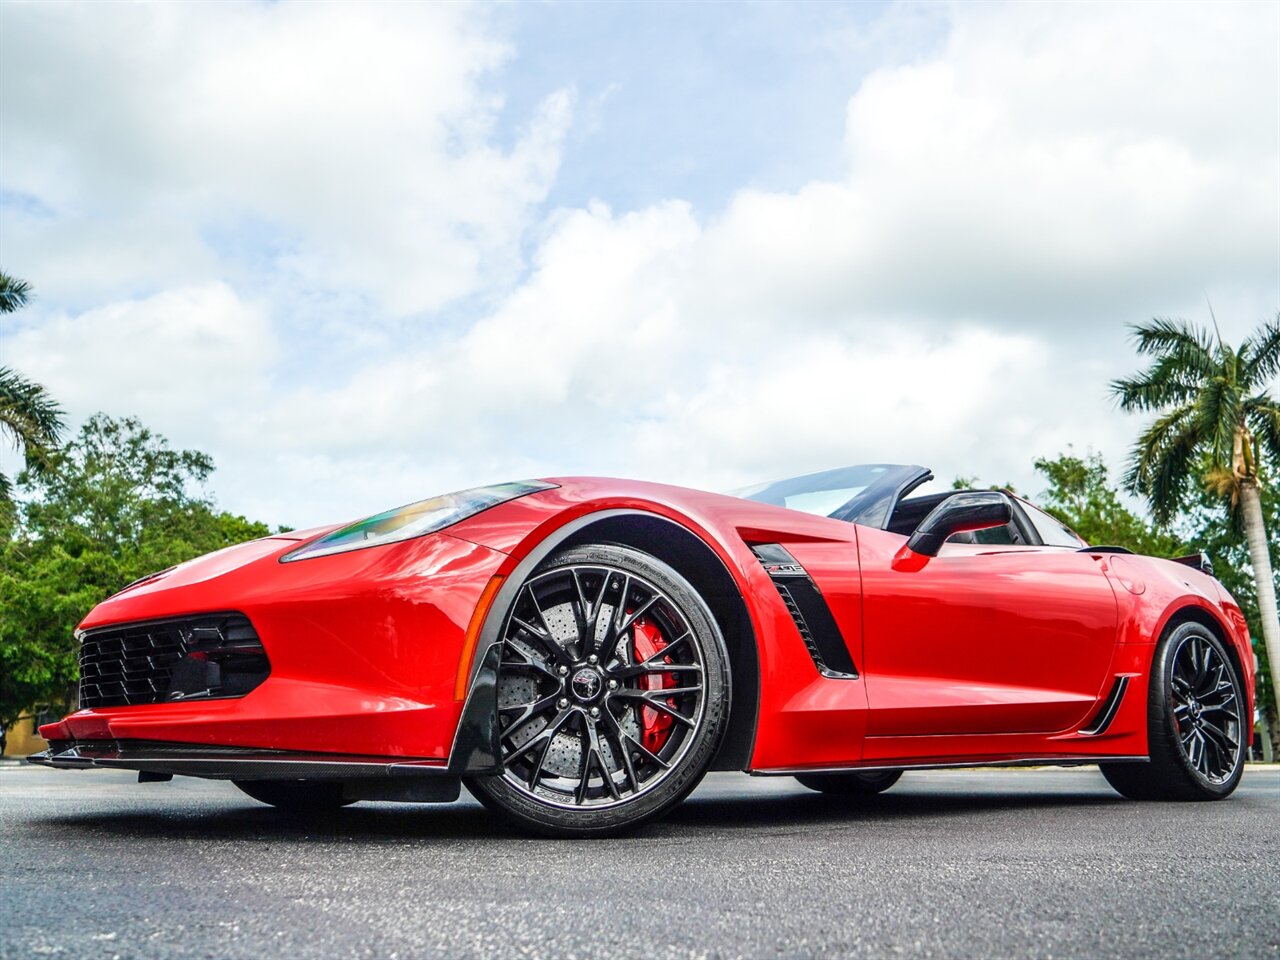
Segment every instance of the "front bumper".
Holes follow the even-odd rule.
[[[124,753],[136,760],[136,744],[181,744],[192,750],[246,749],[299,756],[384,758],[383,765],[420,759],[448,763],[463,704],[457,683],[469,664],[464,638],[480,596],[506,555],[442,533],[401,544],[281,565],[275,555],[292,544],[245,546],[245,562],[234,567],[232,554],[198,561],[158,581],[141,585],[99,605],[81,626],[91,638],[96,630],[231,610],[246,618],[270,662],[270,676],[243,696],[87,707],[40,729],[44,739],[65,745],[50,761],[74,749],[59,766],[75,766],[81,745],[93,745],[90,758],[121,766],[119,754],[102,753],[98,743],[130,744]],[[212,769],[204,762],[185,767],[183,772]],[[200,575],[200,569],[217,561],[213,575]]]

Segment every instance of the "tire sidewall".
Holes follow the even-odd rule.
[[[570,565],[611,565],[649,580],[680,608],[701,645],[704,671],[703,709],[701,722],[693,734],[695,741],[662,783],[634,798],[604,809],[572,809],[543,804],[507,783],[501,774],[468,778],[465,782],[470,792],[486,805],[541,833],[557,836],[603,836],[631,828],[656,817],[682,801],[699,784],[722,740],[727,723],[731,696],[728,662],[723,636],[709,608],[687,580],[667,564],[632,547],[606,543],[573,547],[560,551],[530,574],[531,579]]]

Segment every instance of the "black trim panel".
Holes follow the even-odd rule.
[[[813,579],[798,561],[781,544],[757,544],[750,546],[769,575],[791,616],[816,668],[823,676],[833,679],[858,679],[858,672],[844,638],[829,607]]]
[[[1126,676],[1117,676],[1107,697],[1090,722],[1078,731],[1081,735],[1093,736],[1101,734],[1109,727],[1117,712],[1125,694],[1130,678]]]

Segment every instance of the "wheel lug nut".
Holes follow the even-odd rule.
[[[598,717],[600,713],[599,709],[593,706],[590,710],[590,715],[594,718]]]
[[[593,654],[588,657],[588,662],[593,665],[598,663],[598,655]]]
[[[608,682],[609,689],[616,689],[618,686],[618,681],[615,679],[610,679]]]
[[[558,707],[562,709],[568,707],[568,700],[565,698],[561,698],[558,702]]]
[[[562,676],[567,675],[568,671],[567,667],[561,664],[558,669],[558,673]]]

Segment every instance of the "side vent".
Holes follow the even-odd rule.
[[[1113,720],[1123,699],[1130,678],[1126,676],[1120,676],[1115,678],[1113,685],[1107,697],[1090,722],[1077,732],[1082,735],[1097,735],[1105,732]]]
[[[829,608],[817,586],[799,562],[780,544],[756,544],[752,549],[775,585],[818,671],[825,677],[835,679],[856,679],[858,674],[847,645]]]

